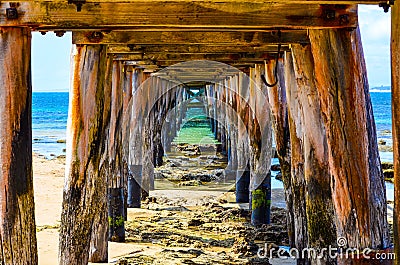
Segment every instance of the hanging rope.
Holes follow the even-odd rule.
[[[261,75],[261,78],[264,84],[268,87],[272,87],[276,86],[278,82],[278,78],[277,74],[278,70],[278,61],[280,57],[281,43],[281,31],[278,31],[278,50],[276,56],[274,74],[275,82],[271,84],[268,83],[265,77],[265,75]]]

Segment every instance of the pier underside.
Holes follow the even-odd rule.
[[[400,35],[399,3],[370,0],[292,0],[271,2],[260,0],[251,1],[159,0],[37,0],[0,2],[0,117],[0,163],[2,167],[0,178],[0,264],[37,264],[37,256],[32,178],[31,88],[30,49],[31,31],[39,31],[43,34],[53,30],[59,37],[68,31],[72,31],[71,82],[67,136],[66,176],[60,233],[59,264],[65,265],[107,261],[107,241],[125,241],[124,222],[128,207],[139,207],[154,187],[158,167],[162,165],[166,156],[181,147],[190,156],[200,156],[201,152],[219,154],[225,159],[222,174],[236,183],[236,203],[249,203],[252,225],[262,225],[271,222],[271,177],[272,137],[281,168],[285,194],[289,245],[299,250],[311,248],[323,253],[318,257],[298,259],[297,264],[373,264],[369,260],[330,256],[321,250],[329,246],[362,249],[369,248],[375,253],[391,251],[387,217],[385,187],[379,155],[373,114],[358,22],[357,4],[370,4],[392,7],[392,53],[393,131],[395,176],[394,253],[400,257],[399,215],[400,165],[399,161],[400,99],[399,95]],[[177,142],[178,133],[188,121],[185,116],[189,109],[200,109],[210,135],[196,143]],[[379,264],[400,264],[397,260]],[[342,246],[338,239],[344,239],[346,244]]]

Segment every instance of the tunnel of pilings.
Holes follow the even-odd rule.
[[[72,30],[71,79],[67,133],[66,174],[63,196],[59,248],[59,264],[83,264],[108,261],[108,241],[123,241],[126,207],[137,207],[154,187],[155,167],[160,165],[175,135],[181,130],[184,110],[194,99],[204,106],[214,137],[229,158],[224,173],[235,177],[237,202],[248,201],[252,212],[252,225],[269,223],[271,144],[274,135],[277,155],[282,169],[290,246],[299,249],[313,248],[321,251],[322,257],[297,260],[299,264],[330,264],[343,263],[362,264],[369,261],[360,259],[348,261],[342,256],[333,258],[322,252],[326,246],[339,246],[339,240],[344,238],[347,248],[372,249],[377,253],[392,251],[388,229],[385,187],[377,144],[376,133],[358,21],[357,5],[363,3],[383,6],[385,10],[392,9],[392,80],[395,201],[394,208],[394,251],[399,257],[399,150],[398,139],[400,106],[399,87],[399,3],[372,0],[358,1],[306,1],[290,0],[285,2],[191,1],[97,1],[36,1],[2,2],[0,45],[0,115],[1,162],[0,195],[0,260],[5,264],[37,264],[37,251],[33,193],[31,103],[32,99],[31,66],[31,31],[54,31],[58,37]]]
[[[204,114],[208,118],[213,135],[220,144],[216,147],[228,157],[227,169],[223,173],[235,177],[237,185],[237,202],[249,202],[252,193],[264,193],[260,197],[262,209],[259,214],[255,214],[253,223],[268,223],[269,217],[270,194],[271,190],[269,168],[272,152],[271,139],[272,126],[269,119],[269,114],[268,101],[264,93],[248,76],[237,69],[224,64],[210,61],[195,61],[184,63],[167,68],[155,74],[145,81],[133,94],[128,111],[132,110],[124,125],[130,128],[130,160],[128,164],[133,168],[141,168],[140,174],[133,174],[130,180],[135,182],[128,187],[142,188],[142,192],[128,190],[128,198],[130,193],[140,194],[145,198],[154,186],[154,167],[162,165],[165,149],[170,149],[171,144],[181,127],[187,111],[195,97],[198,107],[204,108]],[[242,96],[240,91],[249,91],[250,85],[259,102],[249,100],[250,93],[245,92]],[[203,90],[202,94],[196,95],[190,90]],[[128,201],[128,204],[140,205],[138,196],[135,203]],[[131,154],[139,150],[144,154],[143,156]],[[215,75],[217,69],[221,70],[225,68],[224,72]],[[146,95],[146,100],[142,101],[143,95]],[[141,124],[143,128],[139,129],[137,124]],[[238,128],[242,129],[240,138]],[[139,162],[142,157],[143,165]],[[143,142],[136,141],[143,138]],[[192,75],[195,70],[197,75]],[[160,87],[154,90],[154,86]],[[248,147],[253,145],[254,149]]]

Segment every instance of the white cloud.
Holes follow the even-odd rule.
[[[359,22],[364,50],[364,54],[367,66],[369,82],[371,87],[385,85],[390,85],[390,33],[391,17],[390,13],[384,13],[383,9],[377,6],[365,5],[359,5]]]

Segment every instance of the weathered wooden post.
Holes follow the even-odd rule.
[[[300,114],[300,108],[297,102],[295,91],[298,89],[295,74],[293,63],[293,59],[291,53],[287,52],[285,54],[285,62],[284,66],[285,70],[285,82],[288,111],[288,122],[290,135],[290,139],[291,189],[293,215],[294,243],[295,247],[299,250],[302,250],[308,247],[306,206],[305,197],[306,190],[305,186],[304,169],[304,158],[303,145],[300,136],[298,136],[297,132],[302,130],[301,125],[296,117],[299,112]],[[299,259],[297,264],[308,264],[308,260]]]
[[[295,43],[292,47],[293,62],[297,84],[297,89],[292,89],[293,96],[297,101],[299,108],[299,112],[296,116],[303,129],[301,138],[303,146],[304,158],[304,176],[306,188],[305,195],[308,238],[308,246],[316,250],[319,254],[319,258],[311,258],[311,264],[320,264],[321,261],[325,264],[336,264],[335,260],[322,250],[328,246],[333,246],[337,243],[334,209],[331,192],[329,164],[325,128],[320,109],[320,103],[314,79],[314,62],[309,44],[305,47]]]
[[[32,168],[32,142],[31,109],[32,100],[31,67],[31,34],[29,28],[13,28],[0,28],[0,101],[0,144],[1,148],[0,157],[1,170],[0,181],[0,249],[0,264],[37,264],[38,260],[37,254],[36,231],[34,212],[34,202]]]
[[[249,142],[247,129],[246,124],[248,121],[249,114],[248,99],[249,95],[248,88],[248,79],[244,80],[244,75],[238,74],[235,79],[233,85],[236,92],[237,103],[238,121],[238,137],[236,145],[237,145],[238,159],[238,168],[236,178],[236,203],[248,203],[250,200],[249,192],[250,178],[250,171],[248,158],[249,148]]]
[[[396,255],[395,265],[400,265],[400,143],[399,145],[400,137],[400,2],[396,1],[391,10],[392,21],[391,26],[391,62],[392,78],[391,82],[392,96],[392,119],[393,129],[392,134],[393,138],[394,160],[394,165],[395,201],[393,218],[394,238],[395,255]]]
[[[266,224],[270,223],[271,189],[271,176],[270,169],[272,142],[271,136],[270,112],[266,95],[262,90],[262,83],[261,76],[263,73],[263,66],[256,64],[255,67],[250,69],[249,99],[248,104],[251,109],[250,116],[248,123],[250,139],[251,161],[250,165],[251,173],[250,189],[251,193],[251,211],[252,209],[251,222],[253,225]]]
[[[110,107],[105,104],[105,100],[111,96],[105,91],[106,53],[106,47],[102,45],[91,46],[87,45],[75,45],[73,50],[72,59],[73,70],[72,75],[72,87],[70,93],[69,116],[67,130],[67,149],[66,178],[61,219],[59,254],[59,261],[60,265],[79,264],[88,264],[89,250],[93,224],[101,213],[106,208],[107,184],[105,177],[107,165],[102,163],[101,155],[105,152],[106,129],[110,116]]]
[[[214,130],[214,137],[217,141],[218,140],[219,130],[220,130],[219,126],[218,117],[218,109],[219,91],[219,84],[217,83],[213,86],[214,90],[213,103],[213,108],[214,114],[213,112]]]
[[[314,59],[317,88],[321,104],[321,110],[325,125],[327,138],[330,170],[332,175],[332,192],[337,218],[337,233],[339,237],[345,237],[349,247],[380,249],[388,247],[388,237],[386,213],[386,203],[384,183],[380,166],[376,138],[370,136],[376,134],[373,118],[370,99],[367,95],[368,85],[359,29],[351,31],[340,29],[318,30],[310,30],[311,47]]]
[[[124,189],[125,184],[124,182],[126,171],[124,167],[123,158],[122,123],[123,113],[123,71],[122,73],[123,66],[121,61],[114,61],[112,69],[112,82],[111,105],[111,113],[109,126],[107,143],[108,145],[108,158],[109,162],[108,171],[108,213],[109,233],[108,240],[115,242],[125,242],[125,236],[124,221],[125,219],[125,202],[124,198],[125,194]]]
[[[293,204],[293,197],[291,183],[291,173],[290,136],[288,118],[288,114],[284,70],[283,61],[278,61],[278,71],[276,74],[278,81],[276,86],[267,88],[268,98],[270,104],[272,116],[272,126],[273,124],[275,138],[277,155],[281,166],[282,178],[284,186],[287,215],[287,222],[289,241],[291,247],[295,247],[295,236]],[[266,65],[266,79],[270,85],[275,82],[275,62],[269,60]]]
[[[128,199],[127,203],[129,208],[140,208],[141,204],[141,193],[142,171],[142,122],[140,118],[143,111],[141,108],[142,94],[141,84],[142,85],[145,79],[143,69],[139,68],[136,68],[132,81],[132,98],[126,111],[127,118],[125,122],[129,124],[129,163],[128,186]]]
[[[105,200],[101,205],[102,209],[99,209],[99,214],[95,218],[93,222],[93,226],[91,235],[91,239],[89,251],[89,262],[108,262],[108,235],[109,227],[108,220],[108,216],[107,197],[101,199]],[[104,98],[104,102],[105,110],[106,115],[110,115],[111,107],[111,102],[112,80],[113,60],[111,56],[107,56],[107,63],[105,75],[104,91],[104,95],[107,95],[109,97]],[[108,154],[108,142],[106,142],[105,147],[102,154],[101,154],[105,169],[101,170],[101,178],[107,181],[108,177],[108,163],[109,159]],[[106,116],[106,121],[110,118]]]

